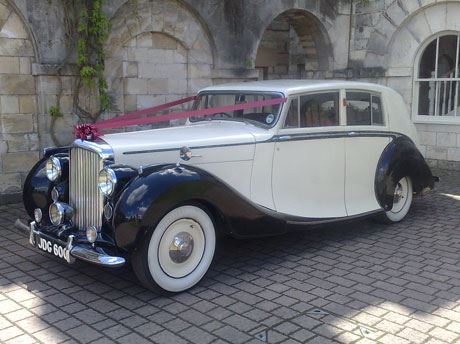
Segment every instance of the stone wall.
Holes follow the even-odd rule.
[[[290,0],[268,1],[230,0],[112,0],[105,3],[104,9],[111,21],[112,27],[106,47],[106,73],[113,107],[101,117],[108,118],[124,112],[146,107],[190,94],[207,85],[242,80],[253,80],[264,77],[341,78],[368,80],[388,85],[401,92],[412,114],[414,89],[414,65],[421,46],[438,32],[459,32],[460,1],[411,0],[399,1],[371,0],[367,3],[347,0]],[[69,10],[59,1],[0,0],[0,203],[17,200],[28,169],[39,157],[42,148],[72,142],[72,126],[78,122],[73,106],[73,98],[76,87],[75,42],[69,31]],[[423,152],[432,163],[457,169],[460,161],[460,124],[451,125],[417,123]],[[53,118],[48,114],[50,106],[60,106],[63,117]],[[80,101],[84,107],[91,108],[95,99],[83,94]]]
[[[28,33],[19,15],[9,3],[1,0],[0,5],[0,122],[1,126],[0,139],[0,203],[4,202],[7,195],[16,195],[21,189],[26,173],[38,159],[39,141],[37,126],[37,105],[35,80],[31,74],[31,66],[35,55],[33,46]],[[17,197],[10,196],[16,201]]]

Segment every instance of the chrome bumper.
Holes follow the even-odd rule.
[[[69,263],[73,263],[76,258],[96,265],[108,267],[120,267],[124,265],[126,261],[123,257],[112,256],[106,255],[84,247],[78,245],[74,245],[74,236],[70,235],[67,240],[67,242],[64,242],[58,239],[52,238],[56,243],[64,247],[69,254],[65,254],[62,258],[66,260]],[[36,236],[40,237],[44,237],[44,234],[37,230],[35,222],[34,221],[30,223],[29,237],[29,241],[32,246],[37,247]]]

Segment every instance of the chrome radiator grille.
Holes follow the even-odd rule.
[[[77,228],[84,230],[90,226],[94,226],[98,229],[102,227],[103,198],[97,183],[99,171],[103,168],[103,161],[98,154],[89,150],[77,147],[71,149],[70,168],[70,205],[75,209],[74,223]]]

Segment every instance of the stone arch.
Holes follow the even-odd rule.
[[[377,32],[370,37],[370,41],[373,40],[374,47],[367,52],[365,64],[370,65],[372,61],[380,63],[386,69],[387,81],[388,85],[392,87],[402,94],[407,104],[412,105],[414,94],[413,80],[414,74],[417,69],[417,59],[421,51],[428,41],[437,34],[444,32],[460,32],[460,24],[455,16],[460,10],[460,3],[452,1],[431,3],[423,7],[419,8],[409,15],[406,15],[396,22],[397,24],[388,36],[383,36],[378,32],[384,32],[378,29],[384,24],[377,25]],[[412,111],[415,111],[416,107],[412,107]]]
[[[8,1],[0,0],[0,194],[10,195],[20,193],[22,183],[27,172],[39,156],[39,145],[37,105],[35,79],[32,75],[31,66],[36,57],[33,41],[19,11]]]
[[[330,69],[333,59],[333,53],[328,34],[324,26],[314,14],[305,10],[297,9],[289,9],[276,16],[266,28],[258,44],[255,65],[264,74],[262,78],[299,78],[317,76]]]
[[[112,28],[107,44],[106,74],[110,90],[116,101],[116,107],[119,112],[124,112],[147,107],[194,93],[199,89],[212,83],[211,74],[214,62],[213,54],[214,50],[212,41],[206,29],[199,18],[183,4],[174,0],[162,0],[153,2],[145,0],[136,2],[129,2],[120,7],[111,20]]]

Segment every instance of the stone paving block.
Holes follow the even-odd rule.
[[[75,328],[69,329],[66,333],[78,341],[82,343],[88,343],[102,337],[101,333],[93,329],[87,325],[82,325]]]

